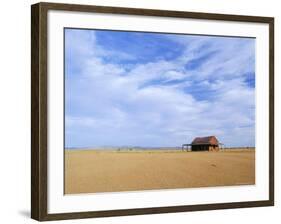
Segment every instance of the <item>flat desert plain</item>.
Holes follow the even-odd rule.
[[[250,185],[255,184],[255,150],[239,150],[235,150],[215,152],[195,152],[169,151],[149,151],[145,150],[141,151],[125,151],[79,150],[65,150],[65,194],[71,194],[84,193],[107,192],[130,191],[161,189],[190,188],[203,187],[241,185]]]

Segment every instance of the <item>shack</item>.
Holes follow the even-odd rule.
[[[218,139],[214,136],[208,136],[204,137],[198,137],[194,138],[194,140],[190,143],[192,144],[183,144],[182,147],[183,150],[192,151],[219,151],[219,145],[222,143],[219,143]]]

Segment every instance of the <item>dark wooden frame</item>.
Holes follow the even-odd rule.
[[[204,210],[250,207],[269,206],[274,206],[274,18],[266,17],[215,14],[194,12],[172,11],[130,8],[109,7],[99,6],[81,5],[48,3],[39,3],[31,6],[31,68],[31,133],[32,137],[31,142],[31,217],[40,221],[70,219],[133,215],[163,213],[180,212]],[[218,20],[248,22],[263,23],[269,24],[269,104],[269,177],[269,200],[259,201],[245,201],[241,202],[178,206],[145,208],[99,211],[78,212],[72,213],[48,214],[47,207],[47,124],[47,34],[47,14],[48,10],[60,10],[71,11],[90,12],[152,16],[183,18],[191,18],[213,20]]]

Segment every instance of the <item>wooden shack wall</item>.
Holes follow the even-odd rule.
[[[219,147],[216,145],[193,145],[192,144],[191,151],[219,151]]]

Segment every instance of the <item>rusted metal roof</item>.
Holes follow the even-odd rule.
[[[219,142],[215,136],[208,136],[204,137],[197,137],[192,141],[191,145],[218,145],[219,143]]]

